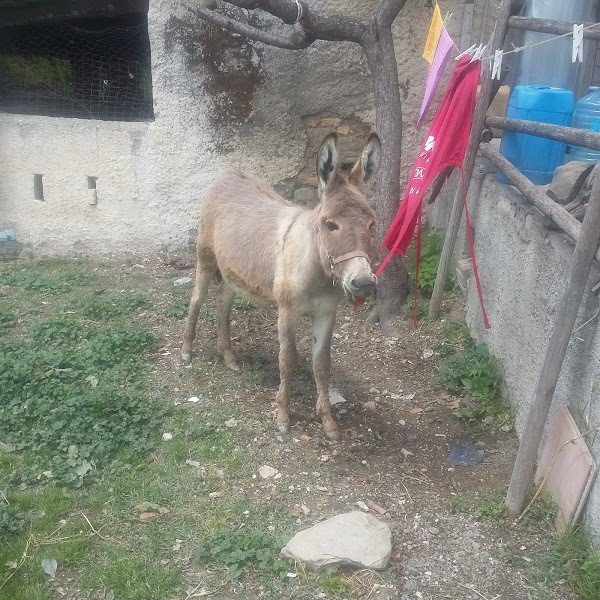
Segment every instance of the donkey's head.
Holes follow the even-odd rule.
[[[371,245],[375,222],[375,215],[365,196],[367,188],[374,179],[379,168],[381,153],[381,143],[376,133],[371,133],[359,159],[349,172],[344,172],[338,159],[336,134],[329,134],[319,149],[317,160],[317,170],[319,181],[318,231],[320,256],[324,269],[335,281],[339,281],[348,300],[356,304],[375,291],[376,278],[370,267]]]

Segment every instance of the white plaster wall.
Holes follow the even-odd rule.
[[[302,116],[325,112],[344,117],[355,116],[368,123],[375,122],[370,76],[360,47],[351,44],[318,42],[306,50],[293,52],[256,45],[251,61],[259,63],[265,76],[252,97],[252,109],[244,123],[214,124],[214,100],[204,88],[208,75],[205,65],[197,62],[200,43],[190,43],[189,36],[197,26],[197,19],[185,11],[176,0],[151,0],[148,18],[151,44],[155,121],[147,123],[126,123],[0,114],[0,229],[14,227],[19,240],[36,253],[60,253],[79,252],[92,255],[115,253],[149,254],[186,248],[193,242],[202,195],[218,173],[233,165],[253,172],[273,184],[296,175],[303,167],[307,141]],[[421,135],[414,131],[427,71],[421,55],[427,33],[430,11],[423,0],[408,0],[395,25],[399,76],[402,83],[409,79],[408,96],[403,103],[404,140],[402,160],[405,174],[415,155]],[[379,0],[311,0],[311,6],[321,12],[338,12],[366,18],[379,4]],[[449,27],[456,39],[460,36],[463,3],[459,0],[447,0],[443,9],[454,12]],[[33,173],[44,174],[45,202],[33,200]],[[98,177],[98,206],[89,206],[86,176]],[[187,24],[187,44],[173,33],[172,20]]]

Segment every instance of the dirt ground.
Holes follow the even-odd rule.
[[[260,384],[250,397],[234,397],[229,400],[251,405],[257,419],[273,423],[271,433],[254,429],[250,423],[239,428],[251,453],[258,445],[266,463],[282,472],[291,492],[289,502],[299,512],[298,530],[342,511],[357,510],[359,501],[378,505],[371,512],[388,523],[394,532],[392,576],[380,578],[368,573],[353,578],[356,597],[409,600],[432,599],[500,600],[570,599],[570,593],[559,585],[546,586],[532,579],[530,565],[546,549],[547,534],[520,526],[476,520],[469,514],[452,509],[452,497],[475,499],[489,491],[501,494],[508,482],[518,444],[514,431],[483,435],[460,421],[452,414],[457,400],[435,384],[444,342],[441,324],[424,324],[415,330],[411,313],[401,320],[401,337],[397,340],[385,339],[375,327],[365,334],[360,329],[369,307],[358,310],[342,304],[333,339],[333,384],[347,401],[334,407],[334,414],[343,433],[340,443],[326,441],[314,411],[315,390],[310,375],[310,347],[309,322],[303,322],[298,333],[301,366],[290,404],[291,436],[285,440],[274,433],[274,398],[278,381],[276,319],[273,308],[253,308],[235,313],[232,324],[233,351],[244,369],[258,372]],[[451,448],[463,443],[478,443],[486,449],[482,464],[470,467],[453,467],[447,459]],[[200,322],[194,360],[217,364],[215,325]],[[175,322],[165,333],[169,353],[164,368],[171,368],[180,343],[180,329]],[[446,303],[445,320],[461,320],[461,298]],[[260,482],[260,493],[277,495],[276,483]],[[303,465],[321,463],[318,471]],[[307,516],[297,509],[303,506],[311,510]]]
[[[364,334],[360,328],[370,308],[341,305],[333,339],[333,385],[346,400],[333,408],[343,436],[337,444],[326,440],[315,412],[315,388],[311,374],[309,322],[302,321],[298,334],[300,361],[290,403],[291,435],[285,439],[276,434],[274,400],[278,383],[276,310],[253,307],[242,301],[235,304],[232,319],[233,350],[243,371],[229,372],[217,353],[213,294],[201,312],[192,367],[183,367],[178,356],[191,284],[174,285],[178,278],[194,275],[187,257],[174,262],[119,261],[103,264],[75,262],[76,267],[99,278],[76,292],[89,301],[125,291],[145,294],[151,306],[127,317],[131,325],[154,331],[162,341],[161,349],[151,356],[153,396],[170,403],[172,410],[162,440],[140,469],[117,477],[109,476],[69,495],[71,510],[60,523],[85,532],[89,526],[80,519],[83,512],[103,528],[71,562],[63,560],[49,597],[33,562],[22,568],[23,581],[38,581],[40,595],[22,595],[18,598],[172,600],[208,597],[220,600],[244,599],[481,600],[574,600],[574,596],[541,565],[552,534],[548,523],[513,526],[500,517],[495,520],[480,519],[474,507],[486,505],[491,517],[501,504],[517,449],[517,437],[509,427],[491,432],[462,422],[452,412],[464,398],[449,394],[435,383],[446,345],[460,343],[448,335],[448,322],[460,322],[462,300],[456,296],[446,302],[444,319],[438,323],[424,322],[415,330],[410,310],[399,323],[401,334],[398,340],[385,339],[376,326]],[[233,582],[222,563],[200,564],[193,554],[213,523],[260,528],[276,534],[293,534],[335,514],[365,509],[392,527],[394,544],[391,566],[383,573],[343,570],[332,583],[304,572],[301,565],[290,565],[291,578],[281,584],[256,571]],[[451,466],[447,455],[457,444],[476,443],[486,451],[482,463],[469,467]],[[137,506],[148,501],[170,507],[167,515],[147,523],[139,522]],[[16,328],[17,333],[52,307],[60,312],[61,298],[39,301]],[[262,479],[257,472],[260,465],[270,465],[282,475],[276,479]],[[150,578],[160,593],[145,594],[143,586]],[[160,587],[168,572],[173,582]],[[26,274],[27,263],[15,266]]]

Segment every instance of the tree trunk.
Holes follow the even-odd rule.
[[[367,24],[343,15],[325,15],[316,13],[310,9],[305,0],[226,0],[227,3],[248,10],[260,9],[269,13],[288,25],[294,25],[294,29],[283,35],[274,34],[215,11],[216,4],[211,0],[187,7],[190,12],[213,24],[249,38],[277,47],[289,49],[305,49],[318,39],[333,41],[350,41],[361,45],[366,55],[373,80],[376,114],[376,128],[382,143],[382,157],[378,177],[378,198],[376,204],[377,223],[376,230],[376,249],[380,245],[397,212],[400,195],[402,128],[402,112],[392,28],[393,23],[407,0],[382,0],[377,11]],[[380,321],[384,335],[398,337],[398,332],[392,320],[398,315],[408,295],[408,274],[401,258],[396,258],[389,262],[377,285],[377,305],[365,322],[365,326]]]
[[[380,246],[397,212],[401,189],[400,185],[402,138],[402,112],[395,52],[391,27],[379,27],[374,19],[362,44],[372,73],[376,111],[376,128],[382,142],[382,155],[378,178],[377,223],[376,228],[376,249]],[[398,332],[393,322],[407,298],[409,290],[407,271],[401,259],[397,258],[391,261],[381,275],[377,287],[377,306],[365,322],[366,326],[379,320],[384,335],[398,338]]]

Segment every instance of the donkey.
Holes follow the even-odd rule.
[[[375,291],[376,279],[370,267],[371,242],[375,223],[375,215],[365,196],[367,187],[374,180],[380,164],[381,144],[377,134],[371,133],[359,159],[349,172],[338,161],[337,134],[328,134],[316,155],[320,202],[311,210],[286,201],[271,188],[252,176],[237,172],[225,174],[212,185],[201,206],[197,253],[196,279],[183,338],[181,356],[183,364],[190,364],[198,316],[212,280],[217,282],[218,349],[228,367],[235,371],[240,370],[231,349],[230,332],[230,312],[236,292],[240,292],[254,302],[276,304],[278,308],[278,322],[280,386],[276,397],[278,430],[283,434],[289,433],[289,389],[297,360],[296,327],[300,317],[306,315],[312,318],[313,346],[313,369],[318,395],[316,410],[321,417],[326,437],[338,439],[338,427],[332,416],[329,399],[331,358],[331,341],[341,290],[349,302],[359,305]]]

